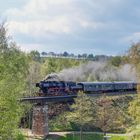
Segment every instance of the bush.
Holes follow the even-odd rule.
[[[16,140],[26,140],[23,134],[22,133],[18,133],[16,137]]]

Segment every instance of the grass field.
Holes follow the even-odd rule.
[[[84,134],[83,136],[83,140],[102,140],[102,135],[94,134],[95,135],[91,134],[86,135],[88,134]],[[71,134],[67,135],[64,137],[59,139],[64,140],[79,140],[80,136],[78,135],[69,135]]]
[[[60,136],[53,136],[53,139],[51,136],[47,138],[49,139],[46,140],[79,140],[80,139],[80,135],[78,134],[68,134],[66,135],[58,137]],[[103,135],[99,134],[83,134],[83,140],[103,140]],[[110,136],[112,137],[108,140],[127,140],[127,137],[125,136]]]
[[[80,136],[79,132],[50,132],[49,136],[47,136],[47,138],[45,140],[75,140],[79,140]],[[103,140],[103,135],[102,133],[90,132],[83,132],[83,140]],[[24,134],[25,139],[35,140],[44,140],[44,139],[42,138],[44,137],[34,136],[31,132],[31,130],[25,129],[23,129],[22,132],[23,136]],[[107,136],[111,136],[112,137],[108,140],[128,140],[128,139],[130,140],[129,137],[126,136],[121,134],[107,134]],[[24,140],[24,138],[21,137],[19,140]],[[140,140],[140,139],[134,139],[136,140]]]

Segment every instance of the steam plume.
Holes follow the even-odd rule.
[[[130,64],[126,64],[118,68],[111,66],[104,62],[92,62],[94,61],[83,64],[79,66],[67,69],[63,69],[58,75],[58,76],[61,80],[72,81],[136,81],[136,74],[135,70]]]

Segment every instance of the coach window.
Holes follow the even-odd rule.
[[[96,85],[96,89],[99,89],[101,87],[98,85]]]
[[[89,85],[89,88],[92,88],[92,85]]]

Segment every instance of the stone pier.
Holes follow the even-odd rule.
[[[34,135],[38,135],[47,136],[49,134],[48,123],[48,105],[34,105],[33,109],[33,113],[32,128],[32,132]]]

